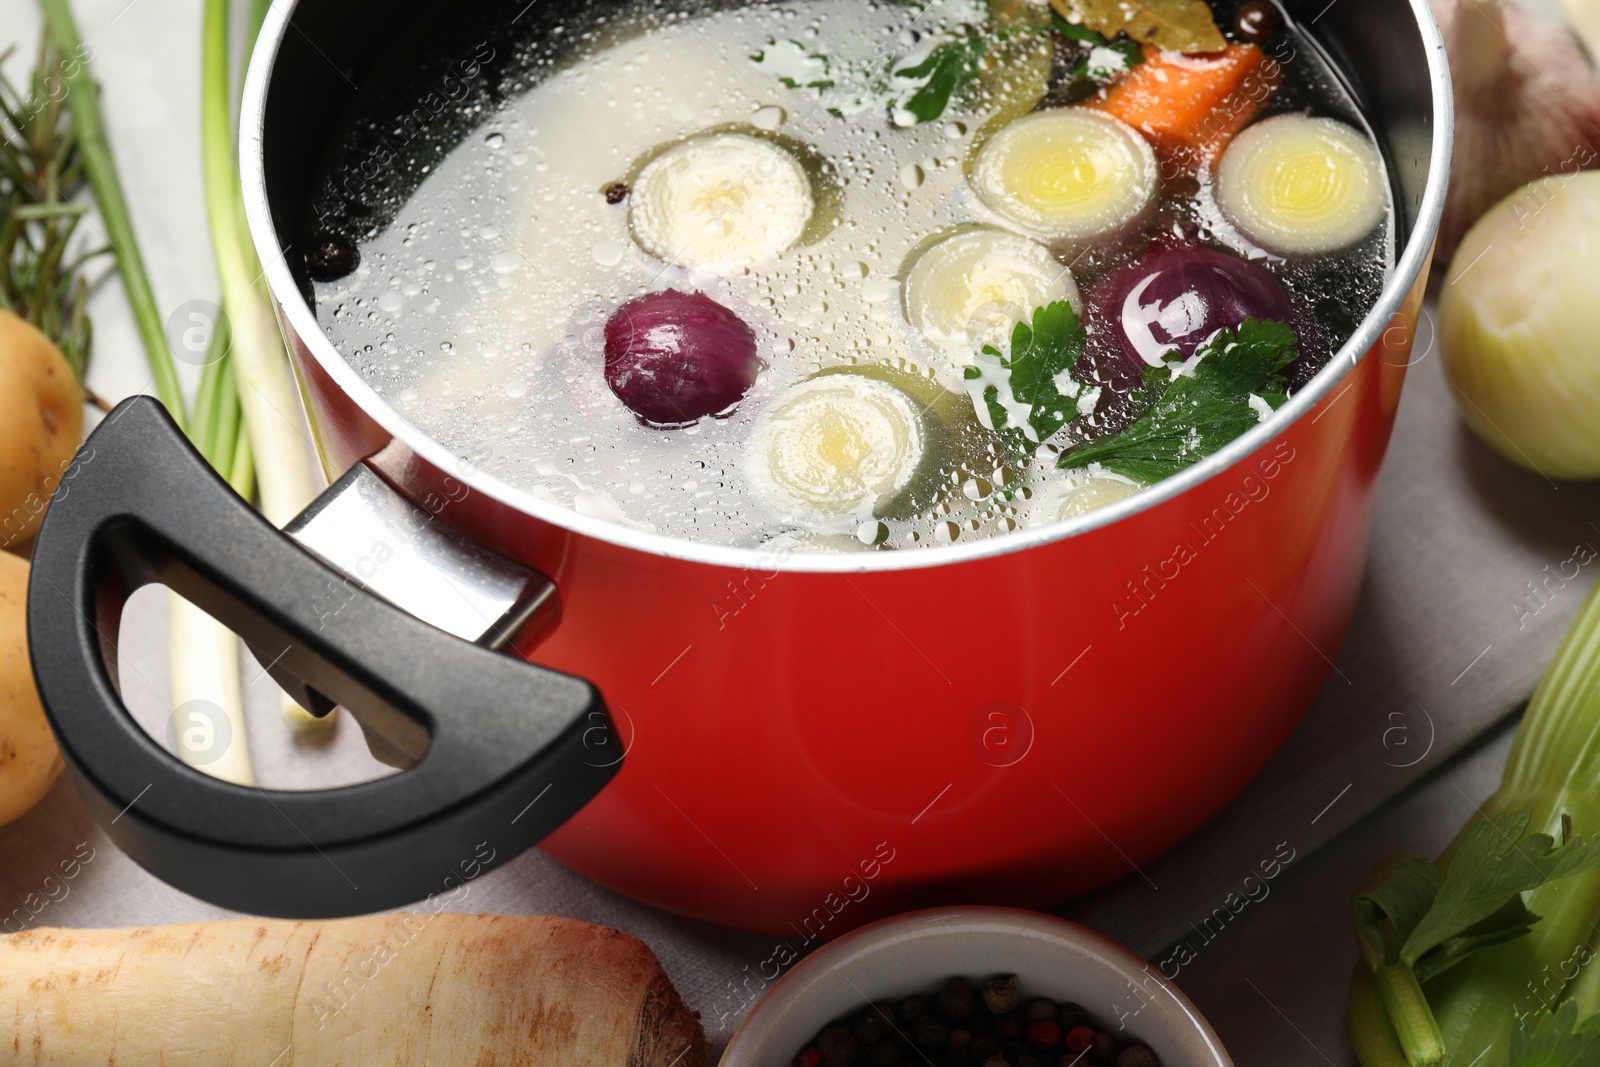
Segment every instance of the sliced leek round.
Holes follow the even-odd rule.
[[[1341,121],[1290,113],[1267,119],[1244,130],[1226,149],[1217,168],[1215,195],[1222,212],[1243,235],[1269,251],[1290,255],[1326,253],[1349,247],[1369,235],[1382,222],[1386,210],[1385,177],[1377,149],[1364,133]]]
[[[964,364],[987,344],[1004,351],[1015,323],[1027,320],[1035,309],[1064,299],[1081,311],[1081,299],[1071,271],[1057,260],[1048,248],[1033,240],[1006,231],[983,229],[954,234],[930,246],[914,260],[902,288],[908,321],[938,350],[951,354]]]
[[[656,156],[640,172],[630,193],[629,221],[635,240],[648,252],[672,264],[726,274],[769,259],[797,243],[805,230],[815,206],[809,178],[798,160],[787,149],[762,138],[743,133],[725,132],[691,137]]]
[[[1093,466],[1086,469],[1050,473],[1045,480],[1031,488],[1032,495],[1026,509],[1026,523],[1031,526],[1043,526],[1088,513],[1128,497],[1145,487],[1142,482]]]
[[[750,486],[777,516],[816,528],[849,532],[861,521],[879,514],[910,488],[925,466],[936,429],[915,400],[888,382],[854,373],[824,373],[789,388],[756,422],[746,468]]]
[[[980,149],[972,166],[971,183],[980,201],[1021,229],[1053,243],[1071,245],[1084,244],[1119,233],[1144,214],[1156,196],[1159,174],[1153,149],[1134,128],[1095,110],[1060,108],[1030,113],[998,130]]]

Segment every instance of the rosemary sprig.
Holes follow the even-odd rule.
[[[92,325],[86,310],[89,287],[84,271],[89,262],[109,249],[82,250],[82,241],[74,241],[85,209],[71,202],[86,180],[74,116],[65,105],[65,72],[71,62],[45,38],[41,40],[37,61],[24,92],[0,75],[0,307],[26,320],[50,338],[82,380],[92,345]],[[9,48],[0,54],[0,64],[12,53]]]

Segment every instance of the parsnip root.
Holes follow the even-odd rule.
[[[240,920],[121,930],[39,929],[0,939],[0,1065],[162,1064],[167,1066],[229,1064],[403,1067],[475,1065],[562,1067],[703,1067],[708,1055],[702,1030],[645,944],[621,932],[568,919],[417,913],[323,922]]]

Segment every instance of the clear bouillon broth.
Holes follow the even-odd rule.
[[[940,0],[925,7],[879,0],[779,0],[749,4],[639,3],[530,21],[525,40],[501,34],[412,77],[407,104],[361,102],[324,168],[309,269],[320,324],[365,380],[419,429],[513,486],[585,515],[686,540],[800,551],[886,551],[960,543],[1055,522],[1122,498],[1202,458],[1264,418],[1329,360],[1375,303],[1393,265],[1395,238],[1388,169],[1352,95],[1319,47],[1272,7],[1267,33],[1253,39],[1230,1],[1214,7],[1228,50],[1189,55],[1113,37],[1028,1]]]

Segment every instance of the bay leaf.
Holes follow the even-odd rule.
[[[1053,8],[1070,22],[1081,24],[1111,39],[1124,32],[1135,41],[1178,52],[1201,53],[1223,51],[1228,43],[1219,30],[1212,12],[1205,0],[1050,0]]]

